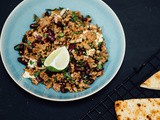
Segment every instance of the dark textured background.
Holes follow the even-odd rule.
[[[0,59],[0,120],[39,120],[43,119],[50,120],[77,120],[95,105],[98,101],[107,96],[107,93],[124,80],[125,77],[129,74],[133,67],[137,68],[141,64],[154,53],[160,48],[160,0],[104,0],[115,12],[118,16],[124,28],[125,33],[126,37],[126,53],[124,61],[122,66],[120,70],[116,76],[112,81],[112,82],[99,92],[87,98],[80,100],[72,102],[54,102],[43,100],[32,95],[26,92],[17,85],[15,84],[6,71]],[[3,25],[7,17],[14,8],[18,4],[23,0],[3,0],[4,2],[1,1],[0,14],[0,30],[2,30]]]

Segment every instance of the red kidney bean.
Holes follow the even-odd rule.
[[[48,11],[43,14],[46,16],[50,16],[49,12]]]
[[[32,42],[32,47],[35,47],[36,45],[36,43],[34,42]]]
[[[90,79],[90,84],[93,84],[94,80],[95,79]]]
[[[37,66],[40,67],[43,65],[41,58],[39,58],[37,62]]]
[[[83,65],[85,69],[89,69],[90,68],[88,62],[85,61],[83,64]]]
[[[84,71],[84,68],[83,68],[79,66],[75,66],[75,71],[82,71],[80,72]]]
[[[54,32],[50,29],[47,30],[48,35],[53,36],[54,36]]]
[[[47,33],[48,33],[47,37],[47,41],[54,42],[55,40],[55,35],[53,31],[49,29],[48,29]]]
[[[60,89],[62,93],[66,93],[67,91],[65,88],[66,84],[65,86],[65,83],[62,84]]]
[[[32,23],[30,26],[31,29],[36,29],[39,25],[36,23]]]
[[[42,40],[42,37],[38,35],[35,37],[39,40]]]
[[[28,48],[27,49],[29,53],[31,53],[33,49],[32,46],[28,46]]]
[[[42,78],[38,76],[36,79],[39,83],[40,82],[44,80]]]
[[[81,73],[81,74],[82,79],[85,75],[85,72],[83,70]]]
[[[63,31],[64,25],[61,23],[63,22],[54,23],[58,26],[56,27],[60,27]]]
[[[78,55],[83,55],[83,52],[80,48],[78,51]]]
[[[88,18],[86,18],[82,17],[82,21],[85,22],[83,21],[87,21]]]
[[[24,65],[27,65],[27,62],[22,59],[22,57],[19,57],[17,58],[18,62],[19,62]]]
[[[70,44],[68,49],[70,53],[74,48],[75,50],[76,45],[73,43],[71,44]]]
[[[53,74],[54,73],[48,70],[46,70],[45,73],[50,77],[52,77]]]
[[[25,34],[22,39],[22,41],[23,43],[27,43],[27,36]]]
[[[51,43],[55,41],[55,40],[54,36],[49,36],[47,37]]]

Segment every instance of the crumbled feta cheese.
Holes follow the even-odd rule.
[[[100,53],[100,51],[98,50],[95,52]]]
[[[30,68],[34,68],[37,64],[37,60],[33,59],[30,59],[28,63],[28,67]]]
[[[24,78],[35,78],[35,76],[31,76],[28,72],[24,71],[26,72],[22,75]]]
[[[71,40],[70,43],[77,43],[82,42],[82,38],[81,37],[76,40]]]
[[[82,42],[82,38],[78,38],[76,41],[78,44],[78,42]]]
[[[75,74],[71,74],[71,77],[75,76],[73,75]]]
[[[63,9],[60,13],[61,16],[63,16],[63,15],[66,11],[68,9]]]
[[[54,19],[55,23],[58,23],[59,18],[61,18],[61,16],[57,14],[55,14]]]
[[[86,51],[88,56],[93,56],[95,53],[95,49],[91,49],[87,51]]]
[[[83,34],[87,33],[88,31],[89,30],[85,30],[84,32],[83,30]]]
[[[33,36],[36,37],[38,36],[38,34],[35,30],[35,32],[33,32]]]
[[[84,56],[84,60],[87,60],[89,57],[88,56]]]
[[[97,35],[97,39],[95,40],[97,45],[101,42],[103,42],[103,35],[97,32],[96,35]]]
[[[93,29],[97,29],[97,26],[95,25],[90,25],[89,27]]]

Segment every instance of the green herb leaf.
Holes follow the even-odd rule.
[[[101,70],[103,69],[103,65],[102,64],[98,64],[97,67],[100,71]]]
[[[36,78],[38,77],[40,73],[39,72],[35,72],[34,75]]]
[[[46,12],[50,12],[54,10],[52,9],[46,9]]]
[[[34,63],[34,62],[30,60],[30,64],[33,65]]]
[[[91,18],[90,15],[87,15],[86,18]]]
[[[86,80],[83,80],[84,85],[85,84],[89,84],[90,82]]]
[[[102,60],[104,58],[100,57],[98,58],[96,59],[98,60]]]
[[[64,8],[63,7],[59,7],[59,10],[63,10]]]
[[[65,34],[64,33],[60,33],[58,37],[58,38],[62,38]]]
[[[20,45],[19,44],[15,46],[14,45],[14,50],[18,51],[20,49]]]
[[[40,18],[35,14],[33,16],[33,22],[38,22]]]
[[[31,42],[29,41],[27,41],[27,43],[30,47],[31,46]]]
[[[46,58],[41,58],[42,63],[44,63],[44,62]]]
[[[47,34],[46,33],[42,35],[44,36],[42,37],[47,38]]]
[[[85,79],[89,78],[88,77],[88,75],[86,75],[82,78]]]
[[[102,42],[99,42],[98,45],[99,49],[102,45]]]
[[[75,34],[79,34],[79,32],[77,31],[75,32],[73,33]]]
[[[72,14],[72,21],[74,22],[78,20],[78,18],[76,14],[77,13],[73,11]]]
[[[72,80],[72,78],[64,69],[63,73],[64,71],[64,77],[70,79],[68,80]]]

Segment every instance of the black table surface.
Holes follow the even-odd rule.
[[[134,67],[136,68],[140,65],[160,48],[160,0],[103,0],[112,8],[119,18],[123,26],[125,32],[126,38],[126,52],[124,61],[120,70],[114,79],[107,86],[97,93],[87,98],[81,100],[70,102],[54,102],[41,99],[34,96],[28,93],[19,87],[11,78],[6,71],[3,65],[2,60],[0,60],[0,120],[39,120],[43,119],[50,120],[77,120],[89,110],[97,103],[103,98],[117,85],[123,81]],[[0,15],[0,30],[2,30],[3,25],[7,17],[10,13],[22,0],[1,0]]]

